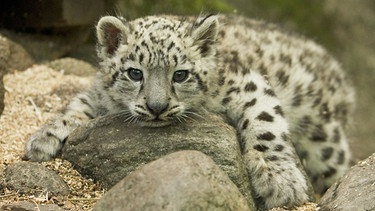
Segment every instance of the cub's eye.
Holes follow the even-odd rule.
[[[178,83],[182,83],[183,82],[188,78],[188,74],[189,74],[187,70],[177,70],[179,71],[175,71],[173,77],[173,81]]]
[[[143,74],[141,70],[133,68],[129,68],[127,71],[128,75],[128,77],[132,80],[136,82],[141,81],[143,78]]]

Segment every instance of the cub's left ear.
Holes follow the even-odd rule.
[[[115,17],[111,16],[105,16],[100,19],[97,25],[96,29],[99,47],[98,45],[98,54],[102,57],[113,56],[113,55],[120,45],[121,43],[126,44],[128,35],[130,31],[128,24]]]
[[[214,15],[208,15],[208,16],[200,18],[195,22],[192,28],[191,35],[194,40],[193,46],[194,45],[198,46],[199,50],[203,57],[211,55],[215,53],[214,43],[215,43],[219,28],[219,24],[218,17]]]

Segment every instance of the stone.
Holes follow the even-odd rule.
[[[117,184],[99,200],[92,211],[109,210],[210,210],[250,210],[245,199],[237,188],[225,173],[217,166],[213,160],[201,152],[193,151],[181,151],[170,154],[150,163],[145,165],[122,180]],[[251,210],[255,210],[253,206]]]
[[[171,153],[183,150],[195,150],[200,151],[211,157],[223,171],[227,173],[231,179],[237,186],[246,198],[251,202],[250,185],[249,180],[243,164],[239,147],[234,129],[223,122],[222,119],[216,116],[210,116],[201,121],[191,122],[184,124],[176,124],[159,128],[150,128],[124,123],[123,119],[112,116],[109,116],[93,120],[86,125],[76,129],[68,138],[62,151],[62,158],[70,161],[73,165],[82,175],[100,182],[104,188],[109,189],[132,172],[144,165],[148,163]]]
[[[26,193],[39,194],[48,192],[50,194],[57,196],[65,196],[69,194],[70,190],[69,188],[62,178],[53,171],[42,165],[38,163],[28,162],[19,162],[13,164],[9,166],[5,169],[5,184],[7,188],[14,190],[20,193]]]
[[[5,90],[3,82],[3,77],[7,71],[7,61],[9,57],[10,53],[9,47],[9,43],[8,43],[6,38],[0,35],[0,115],[1,115],[4,108],[4,96]]]
[[[59,206],[55,204],[51,204],[41,205],[30,202],[24,201],[20,202],[18,202],[10,204],[3,205],[0,210],[1,211],[36,211],[34,210],[43,211],[62,211],[66,210],[59,207]]]
[[[12,41],[0,34],[0,116],[4,108],[4,98],[5,90],[3,81],[3,77],[6,73],[11,72],[14,70],[23,70],[31,66],[34,62],[30,56],[23,47]]]
[[[37,29],[41,31],[43,29],[57,28],[77,26],[88,25],[92,24],[105,10],[104,0],[87,0],[83,1],[67,0],[56,0],[52,2],[48,2],[35,0],[15,0],[10,3],[6,3],[2,4],[2,11],[0,14],[0,26],[11,29],[26,30]]]
[[[370,156],[370,157],[363,161],[361,161],[354,166],[342,177],[332,186],[331,186],[323,196],[320,201],[319,206],[322,210],[338,210],[342,211],[361,210],[375,210],[375,154]]]
[[[96,72],[96,69],[90,64],[86,62],[73,58],[62,58],[47,63],[46,65],[51,68],[58,71],[63,71],[65,75],[66,74],[70,74],[78,76],[85,76],[83,77],[90,76],[94,76]]]

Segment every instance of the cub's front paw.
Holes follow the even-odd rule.
[[[62,143],[58,137],[52,133],[45,130],[42,130],[31,136],[27,142],[26,147],[26,152],[23,158],[25,160],[29,160],[39,162],[51,160],[52,158],[56,156],[62,147]]]
[[[290,208],[296,206],[301,205],[309,200],[308,192],[308,188],[306,179],[297,167],[290,168],[292,167],[287,168],[286,166],[282,167],[277,166],[279,167],[275,169],[271,167],[262,168],[252,174],[252,183],[256,196],[259,200],[259,204],[261,204],[261,209],[265,209],[267,210],[276,207],[286,207]]]

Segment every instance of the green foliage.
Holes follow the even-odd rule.
[[[201,13],[218,12],[226,13],[231,12],[235,9],[223,0],[191,0],[187,1],[175,0],[119,0],[118,5],[119,9],[122,15],[129,18],[134,18],[147,15],[160,14],[193,15]]]
[[[333,24],[332,17],[327,16],[324,12],[324,1],[304,0],[251,0],[251,4],[252,6],[244,8],[246,14],[251,14],[252,17],[257,17],[274,22],[279,23],[296,31],[298,31],[308,35],[315,35],[315,39],[329,48],[336,45],[335,39],[332,35],[334,34],[333,29],[334,29]]]

